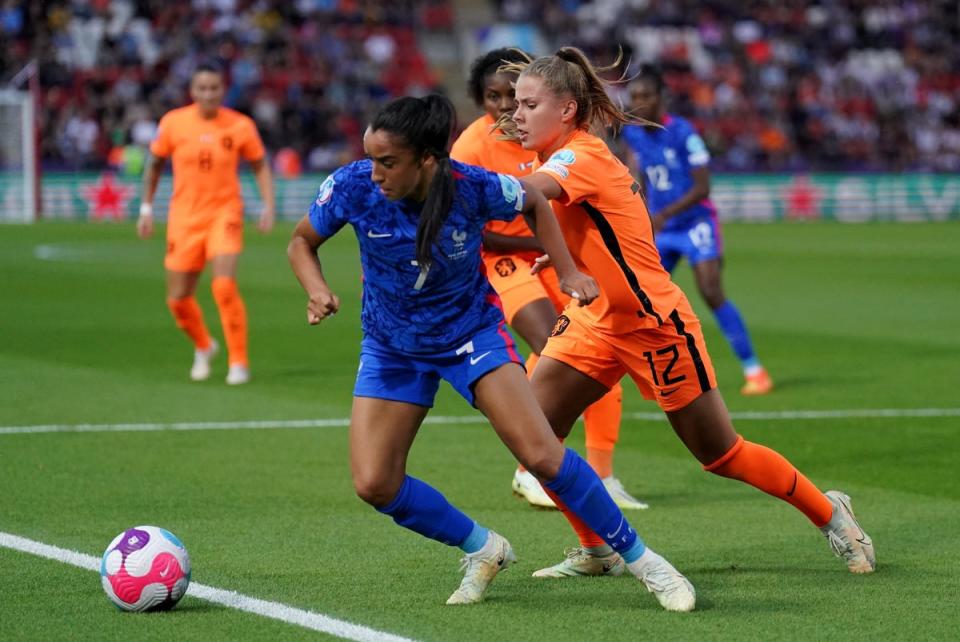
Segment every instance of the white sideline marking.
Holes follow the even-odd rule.
[[[87,424],[59,424],[12,426],[0,426],[0,435],[9,434],[62,433],[67,432],[138,432],[261,429],[290,429],[340,427],[349,427],[349,418],[329,419],[202,422]],[[919,408],[915,409],[859,409],[835,410],[750,411],[732,412],[730,418],[740,421],[779,421],[810,420],[834,418],[910,418],[933,417],[960,417],[960,408]],[[486,418],[480,415],[468,416],[427,416],[424,424],[486,424]],[[642,421],[666,421],[662,412],[633,412],[624,414],[624,418]]]
[[[361,642],[414,642],[409,639],[280,603],[258,599],[234,592],[191,582],[186,594],[201,599],[239,610],[259,615],[345,639]],[[0,546],[72,565],[87,570],[100,572],[100,559],[93,556],[35,541],[0,531]]]

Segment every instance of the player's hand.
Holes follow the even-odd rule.
[[[551,260],[548,254],[543,254],[535,259],[530,271],[531,274],[534,275],[547,268],[552,266]]]
[[[264,234],[268,233],[273,229],[275,221],[275,212],[273,207],[265,206],[262,211],[257,226],[259,231]]]
[[[600,290],[598,285],[593,278],[576,270],[573,274],[560,280],[560,284],[561,290],[569,295],[578,302],[579,306],[587,305],[599,296]]]
[[[152,237],[154,226],[154,222],[152,214],[147,214],[141,213],[137,220],[137,224],[136,227],[138,236],[142,239],[146,239]]]
[[[340,302],[339,298],[329,290],[325,289],[315,294],[310,296],[308,300],[307,311],[307,320],[310,325],[316,325],[326,318],[335,314],[339,310]]]

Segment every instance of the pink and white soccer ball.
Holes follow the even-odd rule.
[[[107,548],[101,560],[101,574],[102,586],[108,597],[119,609],[126,611],[157,611],[170,609],[184,596],[190,581],[191,565],[188,552],[178,538],[168,531],[159,527],[146,525],[131,528],[118,535]]]

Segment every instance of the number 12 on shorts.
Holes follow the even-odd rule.
[[[679,358],[679,351],[676,345],[671,345],[664,348],[657,350],[655,354],[659,356],[670,355],[671,357],[665,368],[663,368],[662,373],[658,375],[654,359],[654,353],[650,351],[642,352],[643,356],[647,359],[655,385],[660,386],[665,386],[675,384],[685,380],[687,375],[681,375],[675,378],[671,378],[671,371]]]

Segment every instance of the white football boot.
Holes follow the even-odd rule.
[[[211,362],[219,350],[219,346],[215,339],[211,339],[211,344],[206,350],[195,350],[194,359],[190,373],[190,378],[194,381],[204,381],[209,378],[211,371]]]
[[[617,576],[622,575],[625,569],[625,563],[619,554],[612,551],[609,555],[600,556],[594,555],[580,547],[566,550],[566,558],[561,562],[553,566],[535,571],[532,575],[539,578],[559,578],[593,576]]]
[[[694,586],[662,556],[647,548],[642,556],[633,563],[627,565],[628,569],[637,577],[656,598],[663,608],[669,611],[688,612],[694,610],[696,600]]]
[[[634,497],[627,492],[620,480],[615,477],[611,476],[603,479],[603,484],[612,498],[619,508],[629,510],[642,510],[650,508],[648,504]]]
[[[543,489],[539,481],[533,474],[528,471],[517,468],[512,483],[512,487],[513,493],[525,499],[531,505],[539,508],[552,509],[556,509],[556,505]]]
[[[827,539],[834,554],[844,559],[850,572],[860,574],[870,573],[875,570],[876,562],[874,547],[871,539],[862,529],[854,515],[849,496],[840,491],[832,490],[824,493],[833,505],[833,514],[830,521],[820,529]]]
[[[229,385],[240,385],[248,383],[250,380],[250,372],[248,366],[241,364],[235,364],[230,366],[226,378],[226,383]]]
[[[464,577],[459,587],[446,602],[447,605],[456,605],[471,604],[481,602],[488,587],[499,572],[517,561],[516,557],[510,544],[506,539],[493,531],[489,531],[487,540],[483,547],[477,552],[465,555],[461,560],[461,570],[465,571]]]

